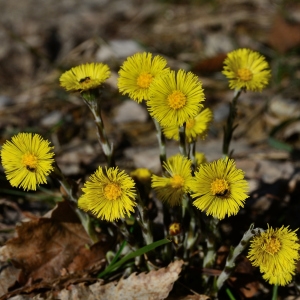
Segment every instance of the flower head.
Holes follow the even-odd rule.
[[[296,233],[288,228],[283,226],[274,230],[273,228],[268,226],[267,230],[256,236],[251,240],[248,257],[253,266],[257,266],[263,274],[263,278],[271,284],[278,285],[287,285],[292,279],[292,275],[295,274],[296,262],[299,258],[299,252],[300,247]]]
[[[80,91],[80,92],[98,88],[106,79],[110,77],[110,71],[109,67],[105,64],[101,63],[86,63],[72,68],[61,75],[59,81],[60,81],[60,85],[68,91]]]
[[[136,191],[135,188],[135,184],[132,178],[123,171],[119,171],[118,167],[114,168],[106,168],[103,170],[100,166],[93,175],[90,176],[90,180],[85,183],[83,189],[82,187],[83,194],[78,201],[78,207],[86,211],[90,211],[99,218],[109,221],[113,221],[117,219],[122,218],[126,215],[130,216],[130,212],[134,211]]]
[[[169,229],[169,234],[172,236],[179,235],[177,234],[181,233],[182,227],[181,229],[181,224],[177,222],[173,222],[175,223],[170,224]]]
[[[146,183],[150,181],[151,179],[152,172],[149,169],[145,168],[138,168],[136,169],[130,173],[130,176],[135,179],[143,183]]]
[[[211,163],[202,164],[197,172],[195,172],[195,178],[191,188],[193,192],[191,196],[197,199],[192,203],[200,210],[205,211],[207,215],[210,215],[221,220],[227,215],[229,216],[237,214],[240,208],[244,206],[245,199],[249,197],[247,196],[248,188],[248,184],[246,180],[244,180],[244,173],[241,169],[236,169],[234,160],[230,159],[220,159]]]
[[[53,157],[54,155],[53,150],[52,152],[53,147],[49,146],[50,142],[43,139],[39,134],[25,133],[20,133],[12,137],[12,141],[6,141],[2,147],[1,154],[3,167],[7,178],[13,187],[21,187],[25,190],[36,190],[36,186],[42,183],[46,183],[46,177],[53,169],[52,165],[54,161]]]
[[[166,177],[160,177],[152,174],[152,187],[155,191],[158,198],[159,199],[164,202],[168,202],[171,206],[180,205],[182,201],[184,195],[190,191],[190,185],[193,179],[191,172],[191,161],[184,157],[179,154],[172,157],[164,164],[164,168],[167,174]]]
[[[252,91],[261,91],[268,83],[271,73],[269,66],[264,56],[257,52],[248,49],[242,48],[244,49],[238,49],[229,53],[228,53],[227,57],[224,62],[224,69],[222,73],[229,79],[229,87],[232,89],[244,89]]]
[[[195,159],[196,161],[195,166],[196,164],[196,169],[200,167],[203,164],[207,163],[207,160],[205,154],[201,152],[196,152]]]
[[[153,79],[168,72],[169,68],[166,68],[167,62],[164,58],[158,55],[152,58],[152,53],[145,53],[137,53],[127,59],[123,64],[119,72],[118,87],[120,91],[123,95],[128,94],[130,98],[138,102],[149,99],[149,87]]]
[[[189,143],[196,140],[198,136],[199,137],[203,139],[205,139],[207,134],[208,128],[209,125],[213,118],[213,114],[211,110],[207,108],[203,110],[195,117],[190,119],[186,122],[186,127],[185,131],[186,139]],[[179,140],[179,130],[178,126],[168,126],[170,127],[165,127],[163,128],[163,132],[167,138],[172,139]]]
[[[205,99],[202,87],[202,85],[197,76],[190,72],[186,73],[183,69],[177,72],[173,71],[168,72],[165,76],[161,76],[155,79],[149,88],[150,98],[147,102],[149,112],[160,124],[162,127],[173,126],[182,126],[184,123],[198,115],[200,110],[204,106],[200,103]]]

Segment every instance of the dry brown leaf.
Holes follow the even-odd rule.
[[[47,282],[42,281],[34,283],[30,285],[25,286],[15,289],[0,296],[0,300],[6,300],[11,299],[17,297],[21,297],[24,295],[29,295],[29,299],[44,299],[42,295],[40,294],[41,290],[45,292],[43,294],[50,296],[45,299],[56,299],[57,294],[63,289],[68,287],[72,285],[79,285],[83,283],[87,283],[90,284],[100,280],[96,278],[90,277],[78,277],[77,274],[67,274],[66,276],[62,276],[51,281]],[[27,296],[24,296],[26,300]],[[23,298],[17,298],[22,300]],[[47,291],[52,291],[50,292],[47,293]],[[36,296],[37,298],[33,297]]]
[[[276,50],[281,53],[284,53],[289,50],[296,46],[300,45],[300,24],[292,24],[290,23],[281,16],[278,15],[274,20],[271,31],[269,37],[269,44]]]
[[[20,271],[14,267],[6,263],[7,264],[2,264],[4,263],[0,264],[0,297],[7,292],[8,288],[14,284],[18,275]]]
[[[197,294],[193,294],[195,295],[178,296],[174,295],[168,297],[166,300],[210,300],[211,298],[207,296],[202,294],[203,295]]]
[[[180,299],[181,300],[210,300],[210,297],[209,297],[205,295],[189,295],[185,297]]]
[[[194,295],[188,295],[183,297],[177,298],[173,298],[173,300],[211,300],[209,299],[211,298],[205,295],[196,294]],[[167,298],[169,299],[167,300],[172,300],[172,299]]]
[[[104,235],[98,243],[93,245],[92,241],[76,217],[72,216],[72,211],[66,203],[61,203],[47,215],[51,218],[35,218],[22,224],[16,228],[17,236],[6,243],[0,250],[0,261],[5,261],[10,260],[13,265],[21,270],[17,284],[12,288],[19,288],[34,287],[36,282],[39,284],[38,288],[49,288],[47,283],[57,280],[58,283],[62,275],[68,280],[68,274],[75,274],[76,272],[77,277],[86,276],[91,272],[100,270],[105,264],[105,254],[111,245]],[[64,218],[67,222],[63,222]]]
[[[259,282],[255,278],[253,274],[254,269],[249,260],[245,257],[241,256],[237,259],[235,271],[232,275],[229,280],[229,282],[234,288],[238,289],[241,295],[245,298],[251,298],[255,295],[257,294],[259,287]]]
[[[182,268],[183,261],[176,261],[169,264],[168,267],[160,269],[156,271],[151,271],[148,273],[142,273],[137,275],[134,273],[130,275],[127,279],[121,279],[117,282],[114,282],[102,285],[100,281],[87,287],[80,285],[73,285],[68,288],[61,291],[58,296],[60,300],[84,299],[97,300],[95,299],[108,300],[114,299],[115,300],[154,300],[165,299],[171,290],[175,281],[177,280]]]
[[[83,247],[80,248],[77,255],[73,259],[70,265],[66,269],[68,273],[76,273],[89,270],[90,271],[96,270],[100,270],[106,262],[105,254],[109,249],[111,245],[111,241],[104,237],[101,241],[93,245],[89,248]]]
[[[214,56],[215,57],[210,57],[205,59],[201,61],[196,63],[192,70],[192,71],[197,73],[206,75],[214,72],[221,72],[221,71],[223,68],[223,64],[227,54],[223,53],[221,53]]]
[[[80,224],[72,223],[59,223],[49,219],[41,219],[29,221],[16,228],[19,237],[9,240],[0,253],[5,253],[8,259],[10,259],[15,267],[22,269],[22,273],[20,276],[20,284],[24,285],[30,280],[34,281],[38,279],[42,279],[46,281],[54,278],[60,276],[60,270],[69,265],[79,250],[87,244],[91,244],[91,241]]]

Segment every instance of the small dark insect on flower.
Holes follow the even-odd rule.
[[[34,172],[36,169],[32,167],[28,166],[26,166],[26,169],[31,172]]]
[[[220,196],[226,196],[229,191],[230,190],[226,189],[224,191],[217,193],[216,192],[216,196],[222,197]]]
[[[90,77],[86,77],[82,79],[81,78],[79,82],[81,83],[87,81],[87,82],[90,81]]]

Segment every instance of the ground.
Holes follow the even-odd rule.
[[[205,105],[214,111],[214,120],[206,140],[199,143],[197,150],[205,153],[209,162],[222,156],[222,141],[223,127],[228,114],[228,104],[231,100],[233,92],[229,90],[227,80],[221,73],[226,53],[237,48],[247,47],[260,52],[267,58],[272,70],[272,79],[267,88],[260,93],[246,92],[239,99],[237,127],[231,148],[238,167],[244,170],[250,186],[250,197],[245,207],[236,218],[225,219],[220,225],[226,246],[237,244],[245,230],[254,222],[257,227],[289,225],[293,229],[300,227],[299,212],[300,187],[299,182],[299,126],[300,106],[299,102],[300,60],[300,6],[298,1],[238,0],[222,1],[123,0],[118,1],[96,0],[80,1],[76,0],[40,1],[26,0],[21,2],[1,1],[0,24],[0,141],[1,145],[15,133],[27,131],[39,133],[51,141],[55,148],[56,159],[64,174],[77,181],[84,181],[100,165],[105,165],[105,160],[97,138],[92,116],[78,94],[68,94],[59,85],[59,76],[66,70],[83,62],[102,61],[110,66],[112,74],[103,91],[103,116],[109,138],[114,142],[117,165],[128,172],[138,167],[147,167],[155,173],[160,173],[157,143],[155,129],[145,107],[119,94],[116,85],[119,67],[128,56],[136,52],[147,51],[162,55],[166,58],[171,68],[190,70],[197,74],[202,82],[206,98]],[[33,194],[10,187],[1,168],[0,209],[0,246],[15,234],[15,225],[23,219],[45,215],[62,196],[56,181],[51,181]],[[296,287],[281,289],[282,299],[296,299],[291,295],[299,293]],[[177,143],[168,140],[167,151],[169,155],[177,152]],[[240,297],[247,297],[245,293]]]

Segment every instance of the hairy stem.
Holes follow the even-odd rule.
[[[255,228],[254,230],[254,224],[251,224],[249,229],[248,230],[243,236],[241,240],[237,246],[233,249],[232,248],[227,258],[225,266],[219,277],[217,281],[217,288],[220,289],[223,285],[224,283],[230,276],[235,267],[235,261],[239,254],[241,254],[248,244],[251,238],[256,235],[259,234],[264,231],[264,230],[260,228]]]
[[[243,90],[235,90],[234,95],[234,96],[230,105],[229,115],[228,116],[226,125],[224,127],[223,146],[223,156],[225,157],[229,157],[230,155],[229,151],[230,143],[231,142],[233,133],[237,126],[238,125],[234,125],[234,122],[237,115],[237,101],[242,91]]]

